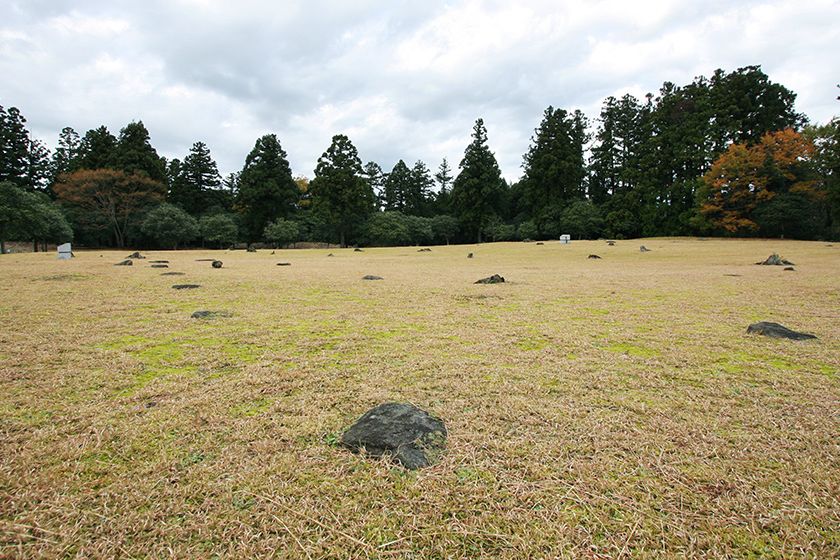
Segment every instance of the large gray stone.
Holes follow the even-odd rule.
[[[777,254],[773,252],[768,258],[762,261],[755,264],[761,265],[782,266],[793,266],[793,263],[781,257]]]
[[[490,284],[505,283],[505,278],[497,274],[495,274],[489,277],[481,279],[475,282],[475,284]]]
[[[412,470],[426,467],[433,463],[445,445],[447,432],[443,422],[411,404],[391,402],[382,404],[366,412],[342,435],[341,444],[355,452],[363,451],[375,457],[391,456],[405,467]]]
[[[817,339],[816,335],[794,331],[780,324],[772,322],[759,322],[749,325],[747,332],[751,334],[759,334],[770,337],[777,338],[783,338],[795,340]]]

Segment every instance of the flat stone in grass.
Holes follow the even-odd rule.
[[[794,331],[780,324],[772,322],[759,322],[749,325],[746,333],[755,334],[759,334],[770,337],[777,338],[783,338],[795,340],[817,339],[816,335]]]
[[[256,248],[252,246],[248,246],[246,250],[247,252],[251,252],[255,253],[257,252]]]
[[[362,252],[364,251],[360,248],[356,247],[355,249],[354,247],[354,252]]]
[[[417,251],[418,252],[431,252],[431,248],[422,248]]]
[[[588,259],[601,259],[601,257],[599,255],[595,254],[589,254],[588,257]]]
[[[168,268],[168,264],[153,264],[152,263],[151,268]]]
[[[193,312],[190,318],[199,319],[210,319],[218,317],[230,317],[233,315],[229,312],[225,311],[217,311],[202,310]]]
[[[391,456],[407,469],[413,470],[430,466],[444,449],[447,432],[443,422],[411,404],[391,402],[382,404],[370,410],[363,415],[342,435],[341,444],[354,452],[365,452],[373,457]]]
[[[781,257],[777,254],[773,252],[766,260],[754,263],[758,265],[783,266],[793,266],[795,264]]]
[[[366,280],[383,280],[383,277],[372,275],[366,275],[361,279]]]
[[[133,261],[129,259],[126,259],[126,260],[119,262],[121,263],[116,263],[115,266],[133,266]]]
[[[163,276],[176,276],[185,275],[185,273],[181,272],[167,272],[160,274]]]
[[[474,283],[477,284],[491,284],[504,283],[505,279],[501,276],[497,274],[479,280]]]
[[[223,262],[219,260],[214,260],[211,265],[213,268],[218,269],[222,268],[223,264]]]
[[[196,262],[212,262],[216,261],[216,259],[208,258],[205,258],[201,259],[196,259],[195,263]]]
[[[643,244],[641,247],[640,245],[640,252],[650,252],[650,249],[646,248]]]
[[[169,264],[169,261],[167,260],[153,260],[149,262],[152,264]]]
[[[291,266],[291,263],[287,262],[281,262],[277,263],[277,266]]]
[[[140,254],[140,252],[135,252],[131,254],[125,259],[144,259],[147,257],[145,257]]]
[[[788,266],[784,268],[783,271],[795,271],[795,268],[792,266]]]
[[[474,258],[474,254],[473,253],[469,253],[467,256],[468,259],[470,259]]]
[[[615,246],[615,241],[613,240],[608,240],[607,242],[608,246]]]
[[[537,242],[536,244],[537,246],[541,246],[544,245],[544,242]]]
[[[194,284],[177,284],[172,286],[172,288],[178,290],[191,289],[195,289],[200,287],[200,285]]]

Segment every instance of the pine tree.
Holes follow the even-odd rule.
[[[142,173],[154,180],[162,183],[166,183],[166,175],[165,164],[151,144],[149,132],[141,121],[129,123],[122,129],[116,146],[114,161],[114,167],[123,171],[128,174]]]
[[[475,235],[478,242],[482,241],[482,230],[492,217],[499,213],[501,200],[505,187],[497,161],[487,144],[487,133],[482,119],[478,119],[473,128],[472,141],[467,147],[463,158],[459,165],[460,172],[454,181],[452,193],[453,206],[462,225],[470,234]]]
[[[64,127],[59,135],[56,149],[53,154],[51,164],[51,182],[54,183],[61,174],[70,172],[78,169],[79,161],[78,161],[81,154],[81,140],[77,132],[71,127]]]
[[[7,111],[0,105],[0,182],[7,181],[19,186],[27,187],[29,182],[30,137],[25,125],[27,121],[16,107],[10,107]]]
[[[236,206],[243,219],[244,234],[250,243],[262,238],[266,225],[277,218],[291,218],[296,211],[301,194],[293,178],[287,156],[275,134],[269,134],[259,138],[246,158],[245,164],[238,178],[238,190],[236,198]]]
[[[383,206],[386,211],[404,211],[406,207],[408,193],[411,187],[411,172],[403,160],[400,159],[385,179],[383,188],[384,198],[384,202]]]
[[[409,188],[406,195],[405,213],[418,216],[427,216],[431,214],[431,205],[432,189],[434,182],[427,166],[422,161],[418,160],[412,168],[410,172],[409,180]]]
[[[83,169],[94,170],[114,167],[115,163],[117,140],[115,136],[109,132],[105,126],[101,126],[96,129],[88,130],[85,134],[80,143],[77,165],[74,165],[72,171]]]
[[[384,206],[385,200],[384,184],[387,177],[383,172],[381,168],[377,163],[370,161],[363,166],[363,176],[373,191],[377,202],[377,206]]]
[[[310,184],[315,210],[338,238],[342,247],[346,246],[347,242],[361,226],[374,209],[374,194],[372,189],[362,176],[363,172],[357,150],[346,135],[337,135],[332,137],[332,143],[319,159],[315,172],[315,177]]]
[[[182,162],[178,162],[177,171],[173,171],[173,165],[177,160],[173,160],[169,167],[170,183],[169,202],[178,206],[193,216],[197,216],[207,211],[208,207],[212,205],[214,192],[218,190],[221,184],[221,180],[216,163],[212,158],[209,150],[203,142],[195,142],[189,153]]]

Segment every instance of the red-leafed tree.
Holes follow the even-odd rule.
[[[128,174],[124,172],[111,169],[101,169],[91,170],[84,169],[60,176],[53,188],[58,199],[65,205],[81,210],[78,216],[88,216],[91,221],[108,224],[117,247],[124,247],[129,226],[139,218],[143,211],[164,201],[167,189],[163,183],[156,181],[141,173]]]

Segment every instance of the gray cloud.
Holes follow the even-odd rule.
[[[484,117],[493,149],[507,178],[518,178],[522,155],[546,105],[583,110],[594,120],[606,95],[655,93],[665,79],[680,84],[720,67],[728,70],[760,63],[771,78],[798,92],[798,108],[820,123],[837,113],[835,86],[840,66],[834,53],[840,41],[840,4],[830,0],[803,2],[755,0],[737,3],[661,0],[639,3],[610,0],[586,3],[539,0],[518,4],[488,1],[389,2],[289,1],[156,0],[143,3],[106,1],[72,2],[29,0],[0,4],[0,72],[7,77],[0,85],[0,104],[20,106],[37,136],[52,144],[62,126],[72,126],[80,132],[104,124],[115,132],[131,120],[143,119],[159,152],[169,157],[183,157],[194,140],[206,141],[224,173],[239,169],[257,137],[270,131],[278,134],[296,173],[311,175],[316,161],[335,133],[348,133],[365,160],[375,160],[388,170],[399,158],[411,163],[420,158],[434,169],[445,156],[457,167],[476,117]]]

